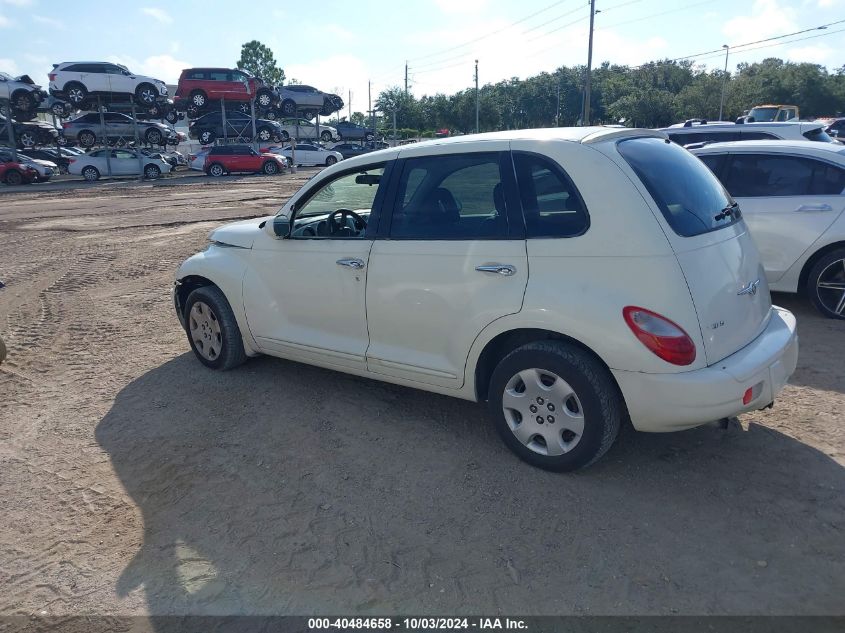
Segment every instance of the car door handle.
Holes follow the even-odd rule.
[[[492,264],[488,264],[477,266],[474,270],[481,272],[498,274],[504,276],[513,276],[516,272],[515,265],[494,263]]]
[[[828,212],[833,210],[832,206],[828,204],[805,204],[794,210],[797,212]]]
[[[362,260],[353,258],[343,258],[336,261],[338,265],[352,268],[358,270],[365,268],[365,264]]]

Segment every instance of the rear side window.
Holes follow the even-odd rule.
[[[196,71],[191,71],[187,74],[187,78],[193,80],[203,80],[207,79],[207,73],[204,71],[198,71],[194,70]]]
[[[835,166],[823,162],[805,158],[785,155],[747,154],[737,154],[732,157],[731,164],[723,184],[734,197],[769,197],[815,195],[839,195],[845,188],[845,171]]]
[[[722,154],[708,154],[697,156],[718,178],[726,161],[726,156]]]
[[[515,152],[513,156],[525,222],[527,238],[541,238],[571,237],[583,234],[589,226],[588,215],[582,198],[567,175],[555,164],[545,157],[529,153]]]
[[[779,140],[779,137],[769,133],[756,131],[744,131],[744,129],[741,133],[741,140]]]
[[[671,227],[678,235],[689,237],[720,229],[739,220],[739,210],[726,214],[725,210],[731,208],[733,201],[713,173],[695,156],[677,145],[658,138],[634,138],[621,141],[617,145],[618,150],[645,186]]]

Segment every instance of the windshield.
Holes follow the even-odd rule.
[[[620,153],[636,173],[651,195],[669,224],[678,235],[689,237],[719,229],[730,225],[739,220],[740,214],[736,204],[715,176],[701,161],[688,151],[665,139],[649,137],[623,140],[617,146]]]
[[[774,107],[766,107],[764,108],[754,108],[749,112],[749,116],[754,118],[754,122],[770,122],[774,121],[778,111],[778,108]]]

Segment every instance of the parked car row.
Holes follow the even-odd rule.
[[[671,140],[685,147],[714,142],[765,140],[792,140],[801,141],[806,140],[829,143],[836,142],[826,131],[823,123],[801,121],[748,123],[712,122],[693,118],[683,123],[676,124],[660,130],[668,134]]]

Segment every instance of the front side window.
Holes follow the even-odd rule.
[[[677,234],[684,237],[696,236],[728,226],[739,220],[740,214],[733,201],[713,173],[695,156],[677,145],[659,138],[645,137],[622,140],[617,145],[618,151],[631,167],[649,192],[668,223]]]
[[[348,172],[317,186],[316,190],[307,193],[304,202],[297,203],[295,221],[292,237],[311,238],[333,238],[338,239],[363,238],[381,182],[386,167],[383,163],[352,172]]]
[[[560,167],[554,164],[548,159],[538,155],[518,152],[513,155],[526,227],[527,237],[570,237],[583,234],[590,223],[584,203],[569,177],[565,175]]]
[[[472,239],[506,237],[508,233],[508,222],[498,152],[414,158],[406,160],[399,184],[398,199],[403,202],[393,213],[390,235],[395,238],[414,239]]]

